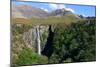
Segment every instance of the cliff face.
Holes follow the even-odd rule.
[[[23,45],[27,47],[32,49],[34,53],[35,52],[39,54],[41,54],[41,52],[43,49],[47,40],[48,34],[48,30],[49,26],[48,25],[42,26],[44,25],[38,26],[40,25],[35,25],[37,26],[34,26],[28,30],[22,33],[21,36],[22,34],[22,39],[24,43]],[[22,29],[22,31],[23,31],[23,30]]]
[[[45,45],[46,45],[49,32],[49,25],[34,25],[30,26],[22,24],[13,24],[11,25],[12,27],[11,33],[12,31],[11,39],[12,43],[11,44],[11,52],[12,50],[11,54],[11,58],[13,59],[11,63],[15,64],[18,62],[15,62],[19,59],[19,55],[21,54],[21,52],[29,48],[30,49],[32,49],[33,54],[37,54],[38,56],[42,56],[41,53],[45,47]]]

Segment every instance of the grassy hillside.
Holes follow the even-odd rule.
[[[35,25],[39,24],[39,25],[52,24],[57,24],[62,23],[60,24],[66,23],[64,24],[69,24],[73,22],[75,22],[81,20],[81,19],[74,16],[69,15],[69,16],[55,17],[54,16],[42,19],[36,18],[29,19],[17,18],[12,18],[12,23],[26,24],[30,24]]]

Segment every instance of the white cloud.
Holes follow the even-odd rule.
[[[65,5],[59,4],[58,7],[59,9],[66,8]]]
[[[84,14],[81,15],[84,17],[86,17],[86,15]]]
[[[70,11],[74,13],[76,12],[72,9],[70,8],[64,8],[68,11]]]
[[[47,8],[46,10],[45,8],[44,11],[48,12]]]
[[[74,13],[76,12],[74,10],[70,8],[66,8],[66,6],[62,4],[49,4],[49,6],[51,10],[62,9],[63,8]]]
[[[41,9],[43,10],[47,12],[48,12],[48,9],[42,8]]]
[[[58,8],[59,7],[55,4],[49,4],[50,9],[54,10]]]
[[[57,9],[59,9],[66,8],[65,5],[61,4],[49,4],[49,7],[54,10]]]

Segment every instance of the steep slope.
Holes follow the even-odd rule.
[[[35,17],[36,18],[40,18],[45,17],[49,14],[48,13],[41,9],[30,6],[26,5],[20,6],[13,5],[15,6],[12,6],[12,17],[23,18],[31,19],[31,18]]]
[[[12,18],[28,18],[26,17],[18,10],[17,6],[13,5],[11,11],[12,11],[11,14]]]

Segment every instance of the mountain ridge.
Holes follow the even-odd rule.
[[[55,17],[60,16],[66,16],[68,14],[73,14],[73,16],[78,17],[80,17],[74,13],[73,13],[70,11],[64,8],[60,9],[57,9],[51,12],[50,13],[45,11],[45,10],[38,8],[37,8],[30,6],[26,5],[18,6],[14,5],[13,7],[12,5],[12,17],[16,17],[20,18],[18,17],[27,18],[29,19],[34,17],[37,18],[43,18],[44,16],[44,18],[52,16],[57,16]],[[17,17],[17,15],[18,15],[18,16]]]
[[[16,6],[12,6],[12,17],[19,18],[21,15],[23,19],[25,16],[28,20],[29,19],[33,17],[40,18],[43,16],[44,17],[49,14],[45,11],[44,11],[41,9],[30,6],[26,5],[18,6],[14,5]],[[16,15],[20,14],[19,15],[19,16]]]
[[[12,15],[11,13],[12,17],[12,22],[15,23],[22,23],[26,24],[24,23],[28,24],[26,23],[40,24],[48,24],[63,23],[69,23],[77,21],[75,20],[80,20],[81,18],[79,16],[72,12],[64,8],[60,9],[57,9],[51,12],[47,12],[42,9],[33,7],[31,6],[26,5],[20,6],[14,6],[16,5],[12,6]]]

